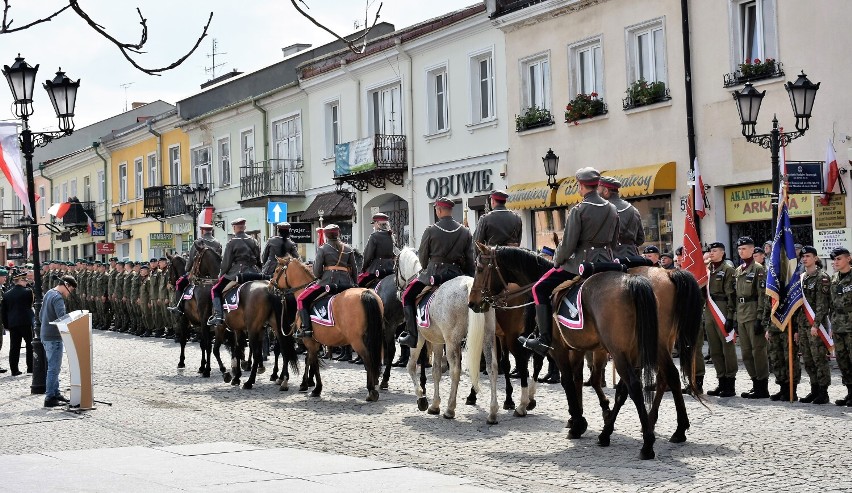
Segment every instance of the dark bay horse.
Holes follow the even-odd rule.
[[[302,339],[308,351],[306,359],[306,371],[300,390],[305,392],[308,388],[308,379],[313,376],[316,386],[310,395],[317,398],[321,395],[322,383],[319,371],[318,351],[322,345],[333,346],[351,345],[362,359],[367,373],[368,401],[378,401],[379,393],[376,387],[379,378],[383,340],[383,309],[382,300],[375,291],[365,288],[350,288],[334,296],[329,308],[335,315],[335,325],[329,327],[313,323],[314,337]],[[297,259],[288,257],[278,258],[278,264],[269,284],[282,291],[290,291],[295,297],[316,280],[309,268]]]
[[[678,426],[670,441],[683,442],[689,425],[681,390],[681,377],[671,358],[671,351],[676,338],[680,343],[683,377],[694,385],[694,369],[692,363],[703,303],[700,289],[691,274],[682,271],[648,267],[631,269],[630,273],[608,272],[592,275],[584,284],[582,298],[585,324],[582,330],[573,330],[556,324],[552,354],[559,366],[571,414],[569,437],[578,439],[585,431],[588,423],[582,416],[582,378],[584,351],[604,349],[610,353],[621,380],[616,388],[615,404],[611,413],[605,413],[604,426],[598,441],[603,446],[608,446],[618,412],[629,395],[639,411],[644,441],[640,458],[653,459],[654,427],[664,389],[671,388],[676,405]],[[492,275],[489,284],[493,292],[503,291],[503,282],[524,285],[536,282],[553,264],[530,251],[513,247],[497,247],[481,258],[482,269],[476,274],[483,277],[490,268],[501,275]],[[640,368],[645,381],[650,381],[652,371],[656,373],[657,385],[650,413],[646,411],[642,393],[643,387],[634,368]],[[602,366],[606,359],[595,356],[596,366]]]

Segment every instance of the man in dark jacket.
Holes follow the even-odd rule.
[[[243,272],[258,273],[261,266],[260,257],[260,248],[256,241],[245,233],[246,225],[246,218],[238,218],[231,222],[235,234],[226,245],[220,270],[220,278],[211,290],[211,294],[213,306],[213,313],[208,325],[221,325],[224,321],[222,302],[222,295],[225,287],[231,282],[236,280],[238,275]]]
[[[13,285],[3,296],[2,322],[10,334],[10,341],[9,364],[13,377],[21,374],[18,364],[20,355],[21,340],[26,342],[26,367],[27,373],[32,373],[33,357],[33,351],[31,343],[33,332],[32,328],[33,314],[32,308],[34,297],[32,289],[27,284],[27,273],[22,271],[13,276]]]
[[[631,257],[639,257],[638,246],[646,242],[640,214],[634,206],[620,197],[621,182],[614,177],[601,176],[598,191],[601,197],[607,200],[615,206],[619,217],[619,243],[613,252],[614,258]]]
[[[358,278],[358,285],[364,287],[376,278],[380,278],[393,272],[395,258],[398,252],[394,244],[394,238],[386,213],[375,213],[373,217],[374,232],[370,235],[365,248],[362,271]]]
[[[189,275],[195,260],[195,256],[206,248],[211,249],[219,255],[222,256],[222,247],[220,242],[213,237],[213,226],[205,223],[199,226],[201,237],[197,238],[189,250],[188,260],[186,266],[187,272],[178,279],[175,284],[176,298],[174,306],[167,307],[168,311],[176,315],[182,315],[183,293],[189,282]],[[159,285],[158,280],[154,285]],[[152,273],[152,281],[155,280]]]
[[[522,230],[522,221],[519,215],[513,211],[508,210],[505,206],[509,194],[501,190],[497,190],[490,193],[491,211],[480,218],[475,231],[475,241],[491,246],[520,246]]]
[[[281,222],[276,225],[277,235],[270,238],[267,242],[263,251],[262,257],[263,267],[261,271],[262,275],[268,278],[272,276],[277,265],[276,257],[283,257],[288,256],[298,259],[300,258],[297,245],[290,237],[290,223],[286,222]]]
[[[461,275],[474,276],[475,266],[473,254],[473,240],[470,231],[451,217],[454,204],[449,198],[441,197],[435,201],[435,211],[438,221],[425,230],[419,248],[419,258],[421,265],[426,265],[426,269],[408,284],[402,296],[403,309],[406,321],[406,330],[399,336],[398,343],[416,348],[418,337],[416,318],[416,299],[427,285],[438,286],[443,283]]]
[[[353,249],[339,239],[340,229],[337,224],[329,224],[323,228],[326,243],[318,249],[313,266],[314,276],[318,278],[317,282],[306,288],[297,298],[297,307],[301,321],[300,328],[294,336],[307,338],[313,336],[312,326],[309,312],[311,304],[321,294],[326,292],[333,294],[355,286],[355,275],[356,269]]]
[[[5,268],[0,268],[0,292],[2,292],[2,288],[6,283],[8,272]],[[6,326],[2,322],[2,318],[0,318],[0,350],[3,346],[4,330]],[[2,301],[2,296],[0,296],[0,312],[4,311],[3,310]],[[6,373],[7,369],[0,368],[0,373]]]

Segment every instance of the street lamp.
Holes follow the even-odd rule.
[[[559,185],[556,180],[556,176],[558,173],[558,166],[559,158],[550,148],[542,159],[545,171],[548,178],[547,183],[551,189],[557,189]]]
[[[29,129],[28,117],[33,114],[33,93],[38,66],[30,66],[19,54],[12,66],[4,65],[2,72],[9,85],[13,98],[13,112],[22,122],[22,130],[20,136],[20,147],[25,159],[25,166],[30,214],[34,215],[36,210],[32,161],[35,148],[44,146],[54,140],[72,134],[74,126],[73,119],[77,93],[80,83],[79,78],[76,82],[64,75],[60,68],[53,80],[46,81],[43,85],[50,98],[59,122],[59,131],[33,132]],[[29,225],[33,252],[34,284],[33,289],[35,297],[33,305],[35,313],[35,329],[32,343],[34,354],[33,378],[31,388],[32,394],[43,394],[45,390],[46,375],[45,354],[39,335],[40,327],[40,309],[42,304],[41,275],[38,222],[34,218]]]
[[[804,135],[809,128],[809,120],[811,116],[816,93],[819,89],[820,83],[813,84],[803,71],[795,82],[787,82],[784,86],[788,94],[796,121],[796,132],[780,132],[777,118],[774,114],[772,130],[767,134],[756,134],[755,127],[762,100],[766,91],[759,92],[748,82],[741,91],[732,93],[736,103],[742,127],[742,134],[748,142],[755,143],[771,151],[772,193],[771,203],[772,207],[772,221],[773,227],[777,221],[780,181],[779,156],[781,147],[786,147],[793,140]]]
[[[116,209],[112,214],[115,225],[117,230],[121,226],[124,214],[120,209]]]
[[[209,206],[208,199],[209,188],[205,184],[201,184],[194,188],[188,185],[184,187],[181,193],[184,203],[189,210],[188,213],[192,216],[193,228],[193,241],[198,235],[197,216],[204,207]]]

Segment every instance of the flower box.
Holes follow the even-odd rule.
[[[578,125],[580,120],[592,118],[607,113],[607,107],[603,100],[598,98],[598,94],[594,92],[590,94],[579,94],[566,105],[565,114],[565,122]]]
[[[648,105],[671,99],[669,91],[664,82],[647,82],[643,78],[630,85],[626,92],[626,98],[623,99],[623,109],[625,110]]]
[[[555,124],[550,111],[544,108],[540,108],[533,106],[528,108],[520,115],[516,115],[516,131],[518,132],[551,125]]]
[[[773,59],[766,59],[762,61],[759,59],[750,60],[750,59],[739,65],[737,71],[725,75],[723,83],[724,87],[730,87],[753,81],[784,76],[783,64]]]

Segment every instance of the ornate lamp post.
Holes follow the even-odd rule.
[[[209,189],[205,184],[201,184],[194,188],[188,185],[183,188],[182,193],[182,197],[186,206],[189,210],[189,214],[192,216],[193,228],[193,241],[197,238],[198,231],[197,218],[198,215],[203,208],[208,205],[208,195]]]
[[[551,189],[557,189],[559,185],[556,180],[556,176],[558,173],[558,166],[559,158],[550,148],[542,159],[545,171],[548,178],[547,183]]]
[[[80,84],[79,79],[75,82],[68,78],[60,69],[52,80],[45,81],[43,85],[49,96],[57,116],[59,131],[33,132],[29,129],[28,119],[33,113],[33,93],[38,66],[32,67],[19,55],[11,66],[4,66],[2,72],[8,83],[12,93],[14,115],[22,121],[22,130],[20,136],[20,147],[25,159],[25,169],[30,213],[34,216],[36,210],[32,159],[35,148],[44,146],[54,140],[72,134],[74,126],[73,119],[77,93]],[[40,310],[42,302],[42,277],[40,264],[39,235],[37,220],[33,219],[29,224],[33,251],[34,285],[35,300],[33,305],[35,310],[36,328],[32,342],[34,351],[33,378],[30,391],[34,394],[41,394],[45,393],[46,371],[44,348],[39,338],[40,324]]]
[[[772,130],[767,134],[756,134],[755,128],[759,111],[765,91],[759,92],[748,82],[740,92],[733,92],[733,96],[736,102],[742,127],[742,134],[748,142],[755,143],[771,151],[772,193],[771,203],[772,207],[772,220],[773,228],[777,221],[780,184],[779,156],[781,147],[785,147],[793,140],[804,135],[809,128],[809,123],[816,94],[821,83],[813,84],[807,77],[803,71],[795,82],[789,82],[785,84],[796,121],[795,126],[796,132],[780,132],[777,116],[774,116]]]

